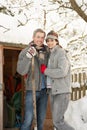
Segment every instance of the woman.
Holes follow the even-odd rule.
[[[48,65],[48,67],[47,67],[43,64],[42,64],[40,69],[43,74],[47,75],[47,85],[49,89],[50,87],[50,93],[51,105],[53,120],[54,128],[55,126],[56,130],[75,130],[72,127],[67,124],[64,120],[64,114],[68,106],[69,101],[70,97],[71,90],[70,85],[70,63],[67,56],[66,51],[59,45],[58,38],[58,34],[56,32],[52,31],[50,31],[47,35],[46,42],[48,46],[50,49],[50,55]]]

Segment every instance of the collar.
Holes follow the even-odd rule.
[[[57,45],[51,49],[49,50],[52,52],[54,52],[58,47],[59,49],[59,45]]]

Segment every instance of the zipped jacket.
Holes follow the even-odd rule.
[[[71,91],[71,67],[66,51],[64,49],[57,45],[54,49],[53,47],[53,51],[52,49],[49,59],[50,57],[50,68],[47,68],[45,71],[45,75],[49,76],[51,78],[52,82],[51,84],[52,88],[52,93],[53,95],[57,94],[66,93],[70,93]]]

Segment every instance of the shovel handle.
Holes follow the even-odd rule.
[[[36,106],[36,89],[35,84],[34,71],[34,56],[32,59],[32,86],[33,100],[33,112],[34,116],[33,120],[34,122],[34,126],[35,130],[38,130],[36,129],[37,127],[37,119]]]

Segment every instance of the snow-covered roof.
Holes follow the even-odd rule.
[[[7,42],[0,41],[0,45],[2,45],[6,47],[15,47],[20,48],[24,48],[28,45],[22,44],[24,43],[19,43]]]
[[[14,43],[14,42],[18,44],[22,43],[23,44],[27,45],[32,39],[33,29],[34,31],[33,27],[34,29],[34,25],[35,23],[33,22],[31,27],[31,23],[28,24],[24,26],[18,27],[18,22],[16,18],[14,17],[12,17],[2,13],[0,13],[0,41]]]

